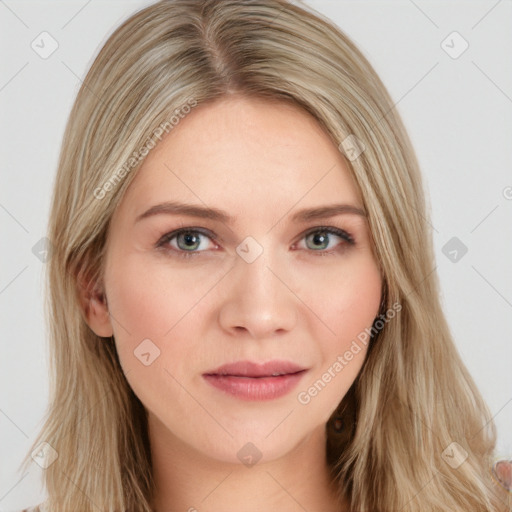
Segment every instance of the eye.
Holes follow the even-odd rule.
[[[178,255],[178,256],[187,257],[193,256],[208,249],[208,243],[203,241],[209,239],[213,241],[215,238],[214,234],[195,228],[183,228],[164,235],[157,244],[157,247],[172,251]]]
[[[156,247],[172,253],[180,257],[189,257],[196,256],[208,250],[208,240],[212,242],[216,240],[215,234],[200,228],[189,227],[182,228],[166,234],[157,242]],[[306,250],[316,255],[325,256],[341,250],[345,249],[347,244],[354,245],[355,241],[349,233],[344,230],[333,227],[317,227],[303,235],[301,239],[306,241]],[[342,240],[332,248],[333,237]],[[219,247],[214,243],[214,248]]]
[[[306,248],[311,250],[316,255],[327,255],[339,250],[345,249],[347,244],[354,246],[355,242],[352,236],[344,230],[332,227],[318,227],[305,234],[303,239],[306,241]],[[333,237],[342,240],[338,244],[332,247]]]

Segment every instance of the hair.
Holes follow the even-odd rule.
[[[291,103],[313,116],[343,154],[360,191],[383,280],[383,311],[398,303],[401,311],[371,338],[364,365],[336,412],[346,429],[339,436],[327,425],[327,459],[339,493],[347,498],[353,511],[448,511],[455,512],[507,510],[508,494],[493,481],[490,471],[496,443],[496,429],[489,410],[456,349],[440,303],[431,234],[418,162],[394,102],[365,56],[336,25],[309,7],[282,0],[163,0],[138,11],[116,29],[98,53],[78,93],[64,133],[47,233],[53,248],[47,268],[47,317],[50,352],[50,400],[43,427],[31,449],[46,441],[58,452],[58,459],[43,472],[48,496],[46,504],[51,512],[126,511],[150,512],[153,484],[146,412],[125,378],[113,343],[96,335],[87,324],[80,301],[81,286],[101,288],[105,251],[110,219],[144,159],[158,129],[183,116],[187,106],[238,96]],[[343,144],[352,135],[365,150],[356,159],[348,159]],[[442,455],[446,448],[468,455],[457,469],[446,463]]]

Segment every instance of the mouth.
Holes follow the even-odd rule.
[[[235,363],[227,364],[203,374],[203,378],[211,385],[221,391],[239,399],[251,401],[258,400],[271,400],[284,396],[292,390],[307,371],[307,369],[289,361],[272,361],[264,363],[260,363],[249,361],[241,361]]]

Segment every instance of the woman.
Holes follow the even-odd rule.
[[[139,11],[114,32],[96,58],[77,97],[65,133],[50,218],[49,237],[55,249],[49,264],[50,321],[53,362],[51,401],[48,418],[32,451],[45,469],[48,511],[294,510],[383,511],[507,511],[507,492],[490,476],[496,435],[490,414],[454,346],[440,305],[418,163],[392,100],[367,60],[340,30],[314,12],[281,0],[166,0]]]

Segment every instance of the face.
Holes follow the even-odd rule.
[[[240,463],[238,451],[250,441],[267,461],[282,457],[315,431],[322,429],[362,367],[368,347],[353,340],[371,324],[378,313],[381,296],[381,276],[373,252],[361,198],[342,155],[312,117],[294,106],[251,99],[231,98],[195,107],[149,154],[113,216],[107,242],[104,281],[109,327],[92,318],[97,331],[112,329],[121,364],[131,387],[149,412],[150,425],[157,425],[172,442],[192,448],[217,460]]]

